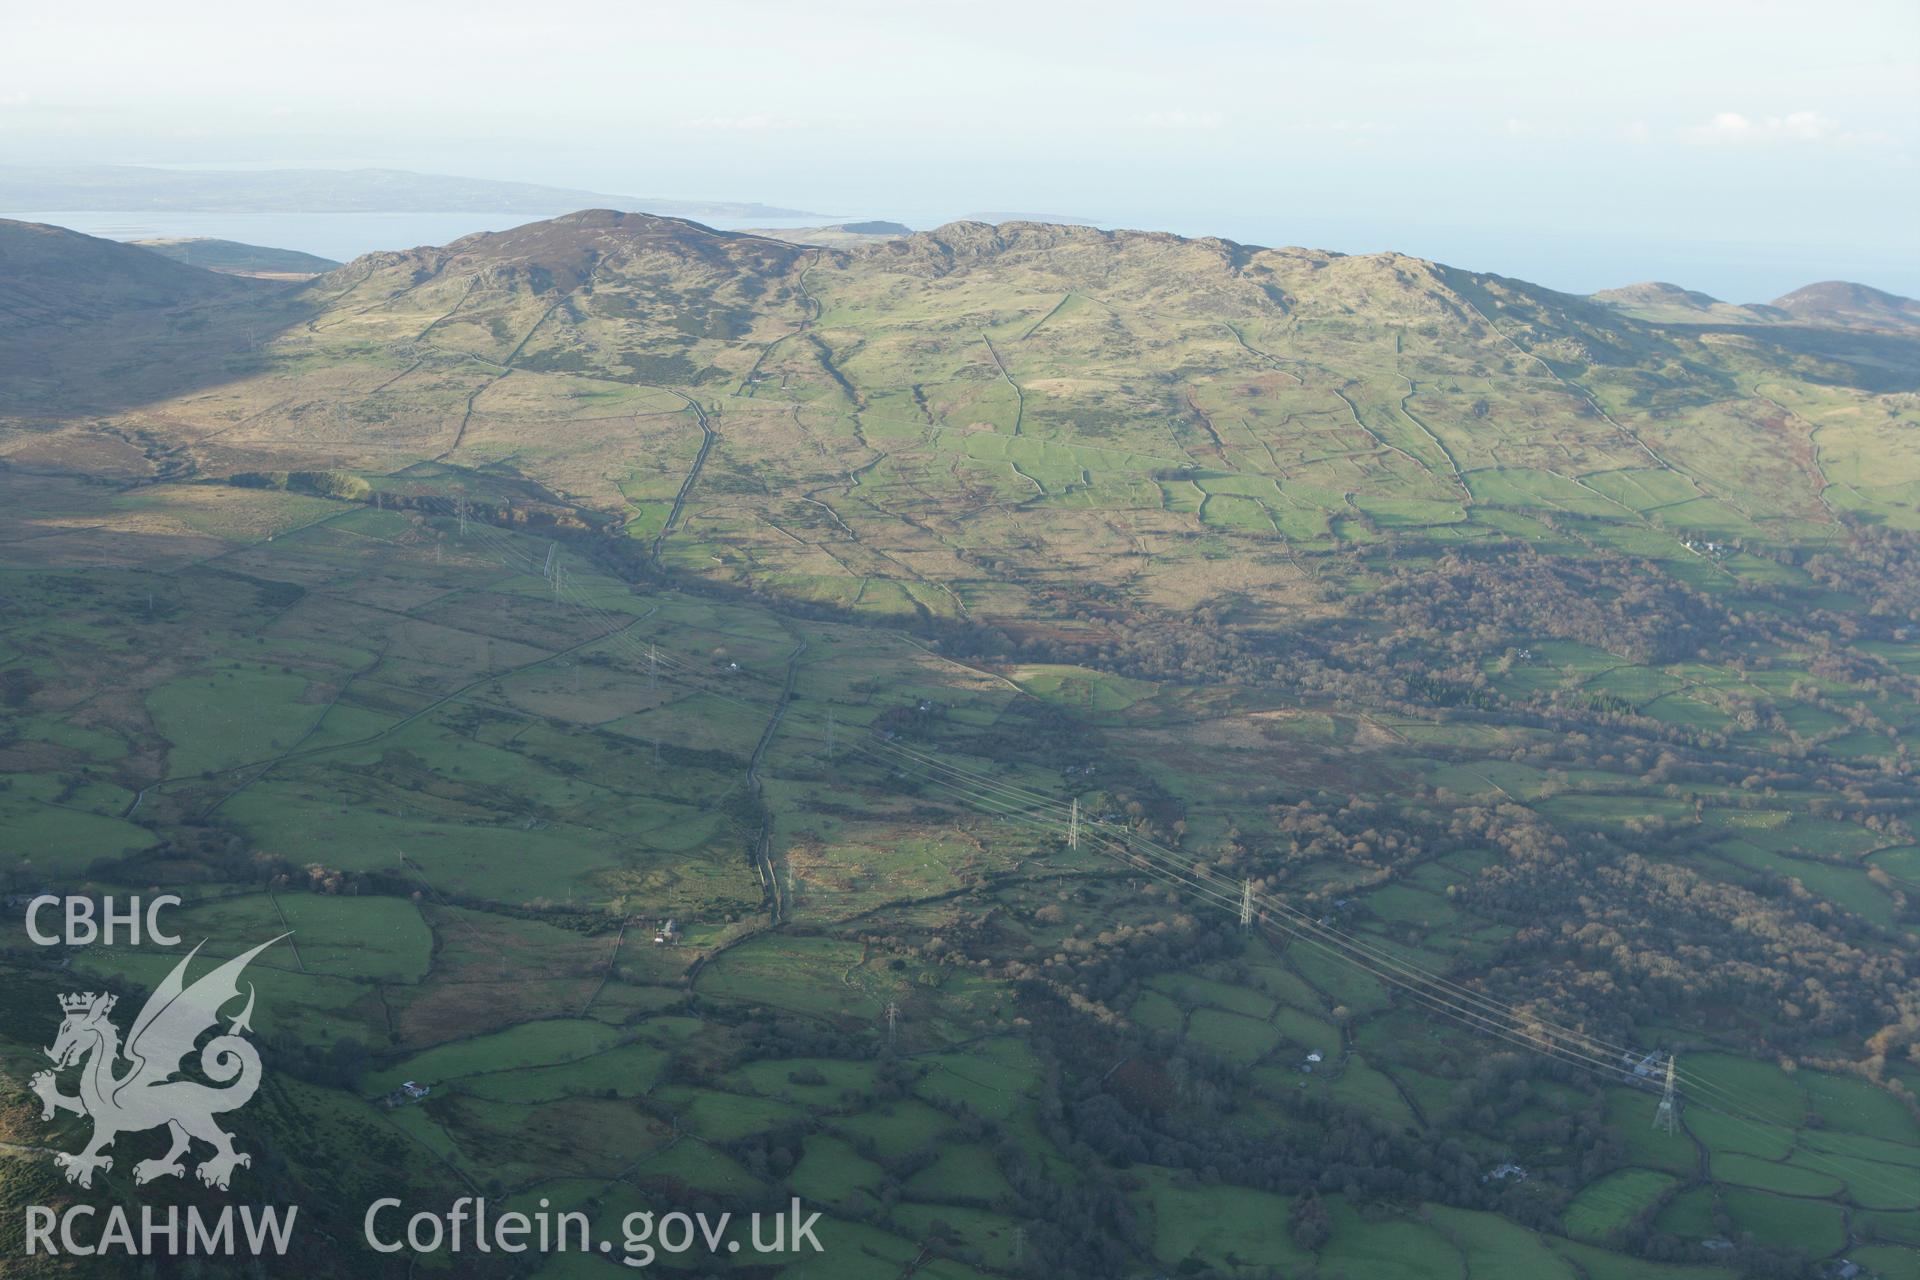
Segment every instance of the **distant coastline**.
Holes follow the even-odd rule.
[[[545,214],[501,211],[291,212],[237,212],[58,210],[0,211],[0,218],[52,224],[93,236],[120,241],[176,237],[205,237],[298,251],[346,262],[368,252],[444,244],[476,232],[500,231],[571,211],[557,208]],[[819,219],[696,219],[726,231],[752,227],[815,225]]]

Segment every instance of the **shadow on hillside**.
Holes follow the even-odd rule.
[[[1777,350],[1788,356],[1810,357],[1817,365],[1800,359],[1791,365],[1794,373],[1813,382],[1852,387],[1874,393],[1920,391],[1920,333],[1908,334],[1870,330],[1781,325],[1777,326],[1701,326],[1696,332],[1734,335]]]
[[[1520,347],[1530,352],[1558,335],[1574,338],[1595,364],[1617,367],[1663,361],[1672,353],[1671,338],[1735,337],[1765,351],[1788,374],[1814,382],[1880,393],[1920,390],[1920,332],[1785,323],[1752,325],[1662,322],[1630,317],[1580,296],[1557,293],[1525,282],[1498,277],[1481,278],[1458,269],[1437,268],[1449,288],[1506,338],[1521,331]],[[1496,280],[1505,292],[1495,295],[1484,280]],[[1724,386],[1729,395],[1739,388],[1730,380]]]
[[[64,420],[112,414],[262,373],[273,366],[265,350],[278,335],[305,323],[317,308],[300,284],[260,281],[241,292],[164,307],[130,309],[107,318],[12,333],[0,347],[0,417]]]

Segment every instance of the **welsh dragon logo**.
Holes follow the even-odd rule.
[[[172,1145],[163,1157],[139,1161],[133,1169],[136,1184],[186,1173],[182,1159],[196,1139],[213,1147],[215,1152],[196,1166],[196,1176],[208,1186],[227,1190],[234,1168],[251,1164],[251,1156],[234,1149],[232,1135],[222,1130],[213,1117],[240,1108],[254,1096],[262,1075],[257,1049],[241,1034],[249,1031],[255,993],[248,983],[246,1004],[224,1034],[217,1034],[199,1049],[198,1069],[213,1085],[176,1077],[206,1030],[217,1029],[221,1008],[240,995],[238,978],[249,962],[279,937],[232,958],[188,986],[184,976],[200,946],[179,962],[145,1002],[123,1046],[110,1016],[117,1001],[111,994],[69,994],[59,998],[65,1016],[53,1046],[45,1051],[56,1067],[35,1074],[29,1086],[42,1100],[44,1121],[65,1110],[94,1119],[92,1140],[78,1154],[56,1153],[55,1159],[69,1181],[90,1188],[95,1170],[111,1171],[113,1160],[102,1152],[120,1135],[166,1126]],[[55,1073],[79,1065],[78,1095],[61,1094]]]

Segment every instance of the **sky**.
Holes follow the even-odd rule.
[[[1741,302],[1769,298],[1813,279],[1846,278],[1920,295],[1920,4],[1914,0],[1509,2],[1183,3],[914,3],[571,0],[566,4],[333,0],[326,5],[102,0],[86,5],[13,5],[0,12],[0,162],[402,168],[671,198],[748,200],[923,226],[981,210],[1065,215],[1114,224],[1357,252],[1392,249],[1580,291],[1661,278]]]

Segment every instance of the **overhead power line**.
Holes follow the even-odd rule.
[[[1541,1055],[1612,1084],[1637,1083],[1634,1067],[1659,1062],[1669,1079],[1656,1115],[1664,1125],[1669,1098],[1685,1096],[1698,1107],[1760,1134],[1782,1125],[1755,1110],[1740,1094],[1677,1064],[1669,1053],[1630,1047],[1563,1024],[1459,982],[1340,929],[1280,899],[1254,892],[1251,879],[1232,885],[1215,882],[1197,863],[1131,829],[1082,816],[1077,797],[1061,798],[902,742],[857,735],[846,746],[882,767],[920,773],[923,780],[991,816],[1060,837],[1069,849],[1090,848],[1269,934],[1280,931],[1284,941],[1301,942],[1338,963],[1364,971],[1430,1015],[1483,1036]],[[567,603],[604,622],[622,618],[594,601],[575,576],[547,575],[555,554],[537,555],[484,521],[470,520],[464,503],[450,511],[511,570],[549,579],[556,602]],[[700,695],[765,713],[766,704],[711,686],[712,668],[619,630],[605,639],[647,672],[650,689],[662,677]],[[1842,1164],[1826,1154],[1803,1148],[1794,1158],[1825,1167],[1840,1177],[1906,1195],[1900,1184]],[[780,728],[784,736],[800,737],[815,713],[791,704]],[[821,714],[813,740],[834,747],[833,710]],[[773,687],[774,680],[742,667],[749,679]]]

